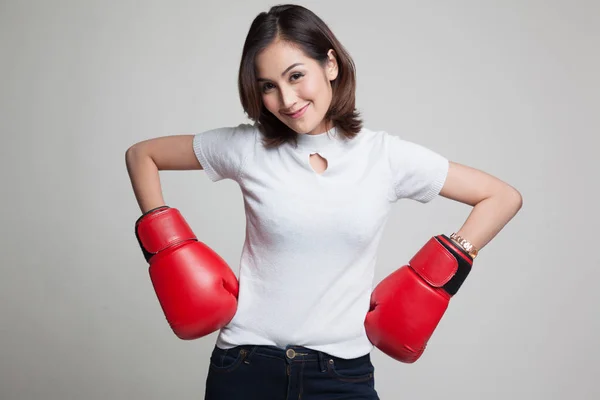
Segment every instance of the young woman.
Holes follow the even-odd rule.
[[[355,107],[355,70],[351,57],[322,20],[303,6],[279,5],[257,16],[251,26],[244,45],[239,72],[239,91],[243,108],[254,123],[216,129],[194,135],[182,135],[156,138],[138,143],[127,149],[126,160],[131,182],[143,216],[138,220],[136,232],[148,261],[165,249],[147,238],[167,226],[147,228],[155,216],[170,218],[161,193],[158,170],[204,169],[210,180],[233,179],[240,185],[244,199],[247,229],[240,265],[239,288],[214,257],[206,279],[224,276],[220,293],[202,287],[202,303],[218,304],[208,312],[191,312],[197,320],[183,328],[170,321],[180,337],[193,338],[221,329],[211,357],[205,399],[377,399],[370,353],[374,345],[400,361],[415,362],[440,317],[439,300],[420,302],[418,315],[433,315],[430,330],[408,338],[403,327],[417,322],[409,312],[394,329],[386,321],[401,321],[395,303],[386,309],[392,316],[385,315],[386,289],[412,296],[403,288],[416,281],[427,296],[444,297],[442,309],[465,277],[475,256],[522,207],[519,191],[489,174],[451,161],[430,150],[387,133],[364,128]],[[372,304],[372,286],[377,248],[391,205],[403,197],[425,203],[439,195],[474,207],[467,220],[451,239],[441,234],[419,254],[442,251],[459,265],[459,272],[453,271],[454,290],[446,280],[436,285],[435,273],[446,266],[431,265],[421,256],[419,273],[405,271],[390,277]],[[176,313],[187,306],[184,299],[174,307],[163,297],[161,303],[166,313]],[[162,257],[172,264],[202,262]],[[158,296],[175,296],[160,291],[159,277],[154,277]],[[194,241],[193,233],[188,232],[180,236]],[[375,315],[375,305],[381,305],[383,311]],[[182,227],[184,223],[178,214],[174,217]],[[415,340],[422,349],[414,353]]]

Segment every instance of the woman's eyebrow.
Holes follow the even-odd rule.
[[[291,65],[284,70],[281,75],[282,77],[290,70],[295,67],[301,65],[305,65],[302,63],[295,63]],[[258,83],[259,82],[263,81],[267,81],[267,79],[261,78],[257,78]]]

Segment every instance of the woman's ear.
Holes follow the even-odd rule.
[[[328,80],[331,81],[335,80],[337,78],[339,70],[336,54],[334,50],[330,49],[327,54],[328,59],[326,65],[325,70]]]

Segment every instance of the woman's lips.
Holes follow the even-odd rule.
[[[292,114],[285,114],[288,116],[294,119],[300,118],[305,112],[309,104],[308,104],[296,112]]]

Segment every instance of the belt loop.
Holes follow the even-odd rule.
[[[248,346],[249,353],[245,359],[244,358],[244,363],[246,364],[250,364],[252,355],[254,354],[258,347],[257,345],[251,345],[253,346]]]
[[[326,370],[326,363],[324,355],[321,351],[318,351],[318,356],[319,364],[321,372],[325,372]]]

